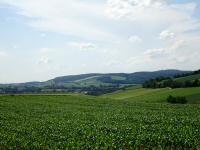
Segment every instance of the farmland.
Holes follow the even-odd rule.
[[[183,89],[154,89],[144,89],[137,87],[97,97],[81,95],[4,95],[0,96],[0,144],[2,148],[35,149],[101,149],[133,149],[138,145],[146,147],[167,146],[177,146],[194,147],[200,144],[200,104],[195,104],[177,105],[167,104],[161,95],[174,94],[184,94],[197,103],[200,92],[199,88],[193,88],[185,90]],[[142,96],[144,99],[142,102]]]
[[[200,0],[0,0],[0,126],[0,150],[200,150],[200,48]]]

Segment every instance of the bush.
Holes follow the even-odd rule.
[[[188,102],[186,98],[187,97],[180,97],[182,96],[174,97],[170,95],[167,99],[168,104],[169,103],[178,104],[186,104]]]

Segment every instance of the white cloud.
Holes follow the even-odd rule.
[[[160,35],[160,39],[171,39],[175,37],[175,33],[168,30],[165,30],[161,32]]]
[[[142,38],[141,38],[138,36],[130,36],[128,40],[130,43],[141,43],[142,42]]]
[[[45,20],[47,19],[36,20],[29,22],[29,24],[30,26],[38,29],[44,31],[49,31],[67,35],[77,37],[75,38],[91,39],[95,39],[99,41],[103,41],[105,39],[114,38],[114,37],[105,31],[96,26],[91,23],[83,21],[77,20],[71,20],[64,18],[55,18]]]
[[[23,62],[22,56],[28,56],[33,53],[34,56],[30,62],[37,67],[36,62],[45,68],[50,68],[47,74],[53,73],[52,68],[56,68],[57,75],[73,74],[82,73],[82,71],[91,72],[111,71],[121,72],[126,71],[151,70],[156,66],[159,70],[163,67],[173,68],[176,67],[184,68],[186,66],[189,68],[199,67],[200,60],[195,58],[200,55],[199,44],[200,39],[199,35],[200,24],[196,9],[198,9],[197,4],[193,1],[189,3],[185,1],[180,3],[172,0],[104,0],[102,1],[92,0],[5,0],[0,0],[0,5],[5,3],[8,8],[5,12],[6,17],[15,17],[17,21],[12,23],[19,23],[14,30],[17,30],[19,25],[26,24],[34,29],[29,32],[23,32],[24,36],[19,35],[12,37],[18,40],[20,45],[20,50],[16,49],[12,49],[16,56],[15,58],[16,62]],[[23,43],[30,43],[34,38],[34,43],[39,43],[34,45],[23,45]],[[58,70],[58,65],[67,65],[62,68],[62,72]],[[7,41],[4,47],[9,47],[11,41]],[[46,44],[44,48],[38,49],[42,44]],[[87,64],[86,68],[81,67],[81,64]],[[26,31],[23,25],[20,31]],[[90,53],[80,52],[90,50]],[[5,55],[0,52],[0,58]],[[76,41],[72,42],[66,44],[66,41]],[[13,14],[14,10],[18,15]],[[75,61],[74,56],[79,60]],[[11,9],[13,13],[8,13]],[[41,41],[41,37],[46,37]],[[29,69],[31,65],[27,63]],[[0,34],[1,38],[5,36]],[[48,48],[53,46],[54,49]],[[51,40],[51,43],[46,42]],[[8,30],[8,28],[3,29]]]
[[[54,56],[56,51],[54,49],[46,47],[45,47],[38,49],[36,55],[37,53],[37,57],[40,59],[37,61],[37,64],[41,65],[42,64],[49,64],[53,62],[52,57],[53,56]]]
[[[80,47],[82,50],[86,50],[95,49],[96,47],[96,45],[91,43],[82,43],[81,42]]]
[[[172,3],[171,7],[178,10],[183,12],[184,13],[190,13],[188,14],[195,12],[193,11],[197,8],[197,4],[193,2],[190,2],[188,3],[177,4],[173,5]]]
[[[140,19],[138,18],[143,17],[147,14],[142,15],[143,13],[147,13],[148,10],[146,9],[159,9],[163,7],[166,3],[166,1],[164,0],[108,0],[107,3],[106,12],[108,15],[109,16],[114,19],[120,19],[127,18],[133,20]],[[151,16],[151,14],[148,15]]]
[[[80,49],[81,50],[86,51],[84,50],[89,50],[96,49],[96,45],[92,43],[86,42],[72,42],[68,43],[69,46]]]
[[[148,37],[151,42],[151,37],[154,44],[150,44],[150,42],[144,43],[147,48],[146,44],[155,47],[162,47],[160,48],[153,48],[145,50],[146,51],[142,50],[142,52],[136,56],[129,57],[127,60],[127,64],[133,66],[137,65],[142,66],[148,66],[148,65],[163,67],[166,62],[166,67],[174,68],[174,66],[180,65],[183,69],[184,63],[187,59],[187,63],[192,67],[197,66],[192,57],[193,53],[200,53],[197,47],[198,43],[198,35],[193,31],[200,30],[200,23],[199,19],[195,18],[194,15],[196,8],[197,4],[193,2],[176,3],[176,2],[168,0],[108,0],[107,2],[106,13],[109,18],[116,21],[126,23],[132,25],[134,31],[134,26],[141,30],[141,33]],[[160,39],[171,39],[169,40],[157,41],[153,41],[156,33],[158,33]],[[145,32],[153,31],[150,34]],[[144,33],[142,33],[144,29]]]
[[[168,51],[166,50],[169,50],[164,48],[161,48],[157,49],[150,49],[146,51],[143,53],[145,57],[146,56],[149,58],[154,58],[161,57],[167,53]]]
[[[144,52],[143,51],[143,55],[147,56],[147,57],[155,59],[153,58],[159,58],[164,57],[168,55],[174,53],[172,52],[176,51],[185,46],[185,41],[183,40],[175,40],[170,46],[165,48],[149,49]]]
[[[22,0],[18,1],[14,0],[0,0],[0,3],[4,3],[17,8],[17,13],[26,17],[29,18],[28,25],[29,25],[42,31],[49,31],[67,35],[85,39],[92,39],[101,40],[115,38],[114,36],[102,27],[95,23],[95,21],[91,21],[91,19],[100,17],[104,16],[103,9],[104,5],[100,3],[90,3],[78,0],[59,0],[59,2],[56,0]]]
[[[52,59],[51,59],[47,57],[41,57],[38,62],[38,64],[48,64],[52,62]]]
[[[171,46],[168,46],[161,48],[150,49],[146,50],[139,55],[131,57],[126,61],[127,66],[137,66],[137,65],[141,66],[145,66],[148,68],[150,65],[151,69],[153,68],[158,69],[177,68],[188,69],[188,66],[190,66],[189,70],[190,69],[196,69],[200,68],[196,65],[200,63],[199,59],[195,59],[196,57],[200,55],[200,51],[198,47],[196,46],[200,39],[200,37],[197,37],[192,40],[190,39],[192,41],[186,41],[182,39],[176,39],[169,44]]]
[[[178,31],[176,30],[183,32],[187,30],[195,29],[200,28],[200,26],[199,21],[194,18],[193,15],[195,11],[196,7],[196,3],[192,2],[188,3],[175,3],[169,0],[108,0],[107,3],[106,11],[105,11],[108,17],[115,20],[119,20],[128,21],[131,23],[138,23],[144,25],[146,25],[146,28],[150,27],[159,28],[163,27],[168,29],[171,31]]]

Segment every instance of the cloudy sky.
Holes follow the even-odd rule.
[[[119,72],[131,72],[149,70],[147,71],[174,68],[172,69],[194,70],[200,68],[200,0],[0,0],[0,83],[32,81],[43,81],[58,76],[74,74],[98,72],[98,73]]]

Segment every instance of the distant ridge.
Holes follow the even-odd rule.
[[[99,84],[99,82],[112,84],[116,83],[123,84],[141,84],[145,81],[149,79],[161,76],[166,77],[171,77],[179,74],[188,73],[192,71],[184,71],[172,69],[168,69],[170,70],[149,71],[145,71],[132,73],[107,73],[103,74],[99,73],[91,73],[87,74],[73,75],[57,77],[53,79],[43,82],[34,82],[18,83],[4,84],[0,84],[2,86],[36,86],[42,87],[40,86],[57,85],[63,85],[82,82],[89,82],[92,80],[96,80]]]

